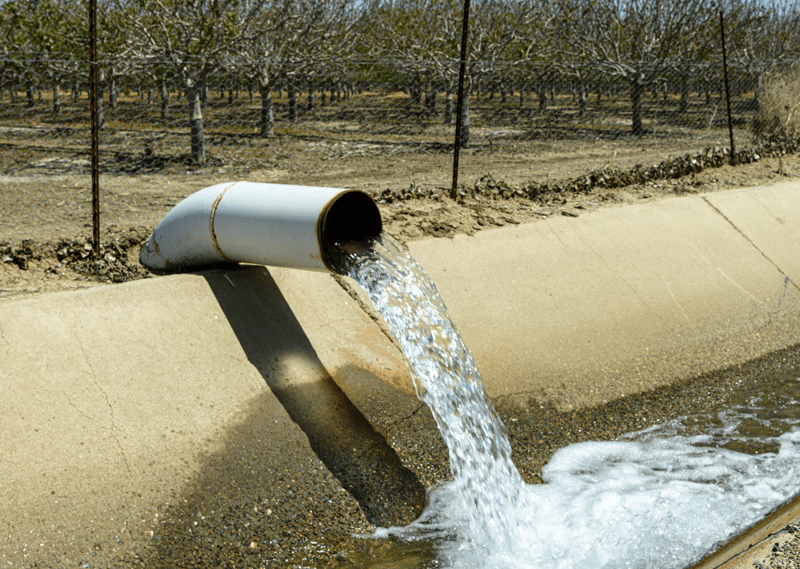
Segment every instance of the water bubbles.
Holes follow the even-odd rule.
[[[495,411],[473,359],[453,325],[433,283],[408,253],[386,235],[372,242],[347,245],[342,266],[365,289],[401,346],[420,397],[430,408],[450,452],[450,467],[455,480],[431,490],[428,506],[419,519],[406,527],[378,529],[375,536],[434,542],[436,559],[426,566],[461,568],[499,567],[549,569],[676,569],[690,565],[800,491],[800,378],[787,376],[778,390],[764,385],[759,393],[743,393],[739,404],[705,415],[678,418],[663,425],[653,426],[613,442],[584,442],[560,449],[542,471],[543,485],[525,485],[511,459],[505,428]]]
[[[450,462],[459,502],[465,505],[474,537],[488,543],[505,539],[514,532],[506,515],[524,484],[511,460],[511,449],[505,434],[505,430],[487,394],[473,358],[451,321],[448,312],[432,281],[416,261],[389,236],[383,235],[372,242],[348,244],[344,249],[343,270],[364,288],[400,344],[415,383],[418,397],[429,406],[450,452]]]
[[[388,533],[407,539],[435,539],[437,544],[437,557],[446,567],[459,568],[496,567],[550,569],[572,568],[599,569],[614,567],[660,569],[677,569],[691,565],[735,533],[757,521],[797,491],[800,478],[800,430],[780,435],[781,450],[778,454],[750,455],[701,445],[703,437],[651,436],[645,441],[585,442],[560,449],[543,471],[544,485],[522,485],[517,499],[505,514],[514,529],[513,539],[497,539],[488,545],[471,537],[467,513],[458,500],[459,491],[452,483],[433,490],[429,506],[419,520],[404,528],[395,528]]]

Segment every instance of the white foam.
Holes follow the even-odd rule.
[[[641,442],[628,441],[579,443],[558,451],[543,471],[544,484],[525,486],[520,502],[509,516],[518,528],[512,545],[485,543],[469,535],[469,518],[455,489],[447,484],[433,490],[428,508],[422,517],[408,527],[380,530],[379,536],[393,534],[406,539],[435,538],[440,545],[437,557],[443,566],[457,568],[509,567],[546,569],[679,568],[690,565],[800,491],[800,429],[779,436],[780,452],[754,456],[706,446],[709,436],[654,438]]]
[[[777,390],[764,386],[741,405],[710,415],[678,419],[615,442],[590,442],[573,445],[557,452],[541,474],[545,484],[525,486],[511,459],[511,447],[472,358],[449,317],[433,283],[415,261],[386,235],[370,243],[351,244],[342,249],[343,268],[366,290],[403,349],[420,398],[428,405],[449,449],[454,483],[433,489],[423,517],[405,528],[378,529],[377,537],[395,535],[408,539],[430,539],[437,544],[437,566],[464,568],[610,569],[614,568],[677,569],[697,561],[721,542],[756,521],[800,490],[800,434],[795,403],[800,392],[796,381]],[[756,432],[758,449],[780,448],[776,453],[744,454],[725,449],[726,445],[750,446]],[[762,417],[752,411],[767,411]]]

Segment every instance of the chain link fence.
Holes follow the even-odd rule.
[[[204,75],[191,87],[164,62],[106,58],[99,64],[101,109],[100,154],[102,226],[155,225],[174,204],[197,189],[223,181],[241,179],[266,182],[354,187],[378,193],[386,187],[423,186],[446,193],[451,181],[455,125],[457,63],[450,61],[299,61],[289,67],[299,70],[262,83],[255,72],[265,63],[247,64],[231,58]],[[512,62],[469,62],[459,180],[468,185],[485,175],[514,184],[570,179],[611,166],[620,170],[729,144],[722,63],[666,64],[646,75],[659,78],[641,85],[590,65],[535,65]],[[90,122],[86,61],[7,57],[0,62],[0,243],[78,235],[91,229]],[[732,123],[738,146],[751,143],[763,83],[760,76],[733,66],[731,73]]]

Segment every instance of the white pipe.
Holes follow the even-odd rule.
[[[225,262],[240,262],[324,271],[333,269],[328,252],[333,243],[360,240],[379,235],[382,228],[380,214],[373,199],[361,191],[329,188],[236,182],[215,185],[196,192],[177,204],[162,220],[147,240],[140,253],[140,261],[149,268],[163,270],[202,266]]]

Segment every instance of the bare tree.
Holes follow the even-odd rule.
[[[445,122],[449,124],[452,111],[451,95],[458,72],[462,18],[462,2],[455,0],[375,0],[368,14],[370,55],[377,58],[392,60],[407,83],[412,104],[421,104],[424,89],[434,94],[425,99],[429,111],[440,89],[445,89]],[[546,50],[541,32],[546,28],[547,17],[546,3],[529,0],[518,2],[502,2],[498,0],[481,0],[474,3],[470,19],[467,84],[469,88],[463,93],[461,145],[466,146],[469,141],[469,98],[472,90],[491,83],[500,69],[508,71],[508,58],[525,58],[517,61],[533,61],[538,53]]]
[[[446,116],[452,116],[452,94],[454,82],[458,72],[459,43],[461,19],[461,3],[457,0],[375,0],[371,4],[365,19],[363,33],[366,57],[386,62],[387,76],[396,76],[399,82],[398,86],[409,94],[413,118],[418,118],[416,111],[423,102],[423,93],[427,89],[426,105],[429,111],[435,103],[436,93],[443,87],[451,110]]]
[[[568,16],[561,19],[562,52],[567,59],[585,61],[601,69],[610,76],[624,79],[629,84],[631,109],[631,127],[634,134],[643,134],[642,95],[646,87],[663,81],[682,45],[692,42],[702,34],[705,25],[715,14],[711,6],[701,0],[560,0],[561,12]]]
[[[800,8],[797,0],[788,0],[784,2],[764,3],[753,0],[740,3],[733,3],[726,12],[728,23],[726,27],[730,49],[730,59],[733,65],[739,67],[753,84],[754,90],[754,110],[758,110],[763,78],[768,71],[778,66],[786,66],[800,55]]]
[[[68,77],[74,76],[81,50],[80,42],[75,41],[82,23],[69,12],[75,3],[68,0],[14,0],[0,5],[0,27],[3,36],[2,49],[6,57],[5,70],[25,87],[28,107],[34,107],[33,88],[44,84],[52,89],[53,97],[52,113],[59,116],[61,108],[59,88]]]
[[[232,51],[236,54],[235,65],[247,81],[257,84],[261,96],[260,133],[263,138],[273,136],[275,126],[271,92],[279,85],[286,84],[290,98],[290,120],[297,117],[296,90],[323,68],[332,66],[336,60],[343,56],[356,37],[352,32],[355,21],[351,5],[347,1],[313,0],[278,0],[268,6],[262,5],[264,11],[242,35]]]
[[[189,104],[188,120],[191,137],[191,162],[197,166],[206,162],[206,154],[201,95],[207,80],[222,64],[263,13],[262,4],[256,0],[155,0],[141,3],[118,0],[117,11],[124,20],[129,31],[126,48],[144,65],[168,65],[183,87]]]

